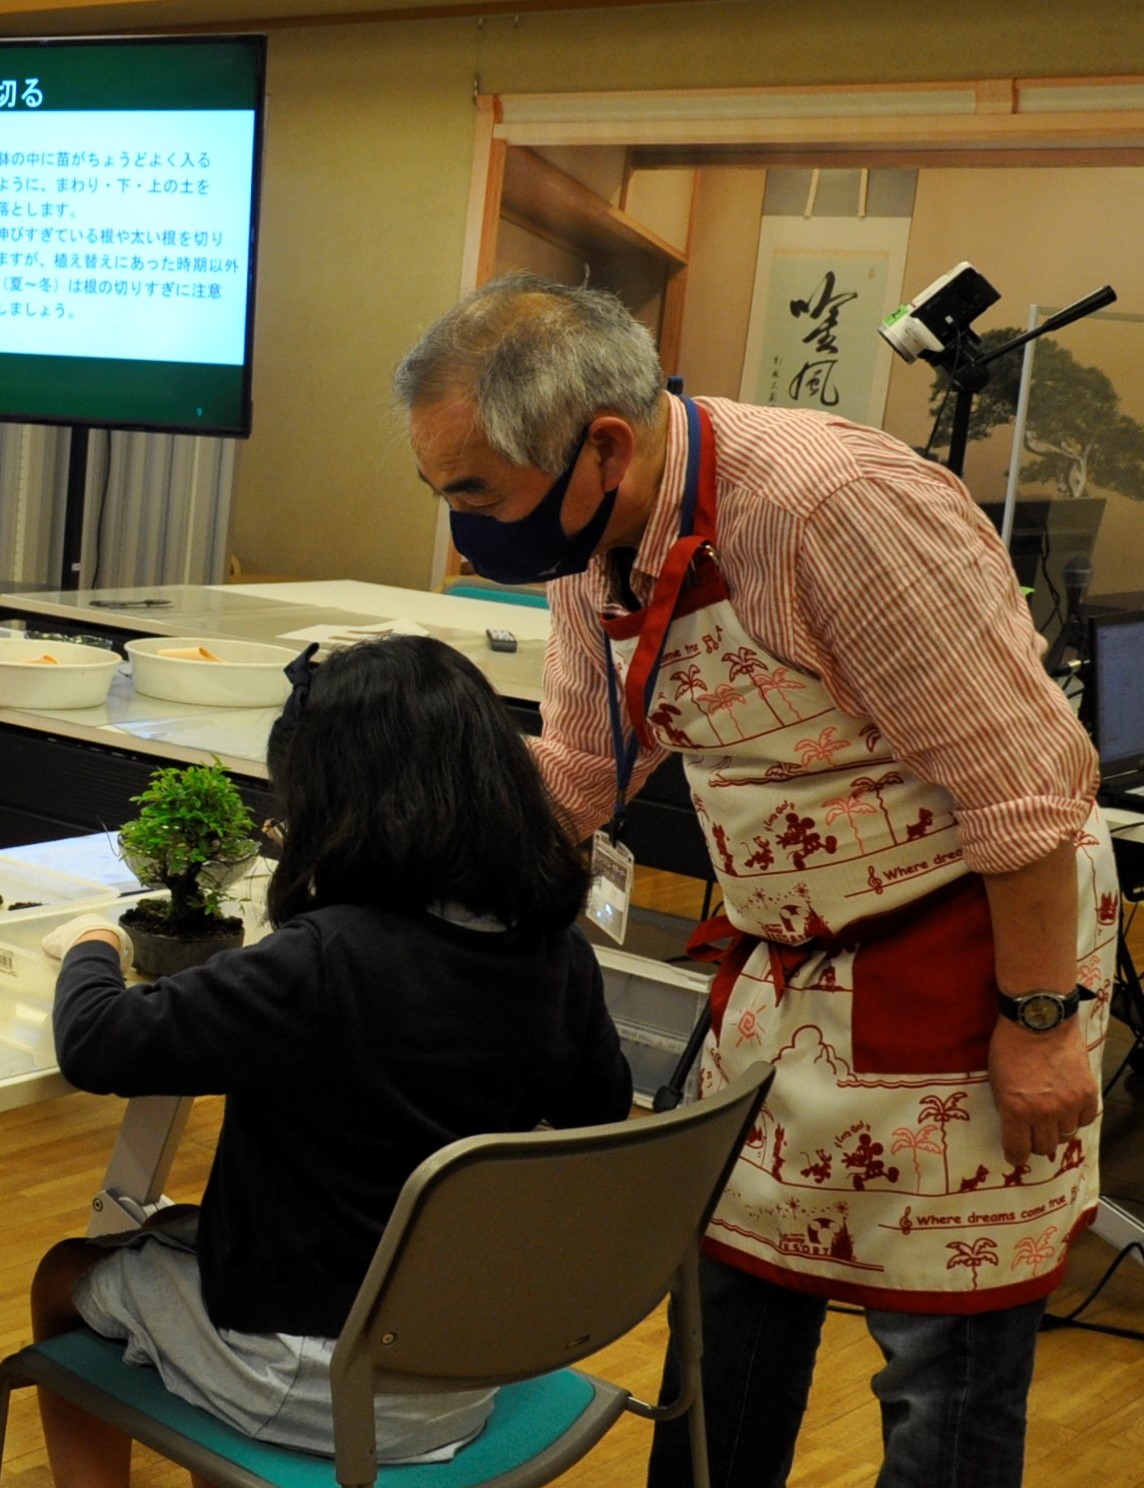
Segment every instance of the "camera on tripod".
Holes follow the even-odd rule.
[[[919,358],[939,366],[967,342],[974,346],[980,339],[970,329],[972,322],[1000,298],[999,292],[967,262],[963,261],[941,276],[907,303],[903,304],[881,323],[878,331],[905,361],[912,363]]]

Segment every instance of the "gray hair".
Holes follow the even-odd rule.
[[[397,400],[408,410],[459,397],[473,400],[477,428],[492,449],[515,466],[530,466],[554,475],[561,470],[583,428],[601,411],[613,412],[640,426],[653,421],[665,382],[653,336],[612,293],[588,287],[570,287],[533,274],[518,272],[497,277],[472,291],[438,319],[399,363],[393,380]]]

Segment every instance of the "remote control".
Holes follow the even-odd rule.
[[[515,652],[517,648],[517,641],[515,635],[507,629],[487,628],[486,633],[489,645],[493,651],[508,652]]]

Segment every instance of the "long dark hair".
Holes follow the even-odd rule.
[[[268,889],[268,912],[274,926],[306,910],[337,903],[372,904],[416,913],[435,901],[452,901],[526,931],[558,928],[571,923],[583,903],[588,879],[586,864],[565,831],[512,715],[475,665],[453,648],[428,637],[395,636],[337,651],[314,670],[307,700],[292,723],[290,705],[272,729],[268,756],[279,816],[284,824],[284,848]]]

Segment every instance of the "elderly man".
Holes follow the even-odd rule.
[[[1068,1242],[1097,1204],[1098,1077],[1115,945],[1117,888],[1107,835],[1094,808],[1094,751],[1050,677],[1005,550],[958,480],[882,433],[822,414],[668,394],[650,334],[610,295],[514,274],[477,289],[431,326],[395,376],[421,478],[449,504],[453,541],[480,574],[505,582],[548,580],[552,620],[538,756],[552,790],[586,838],[669,752],[680,752],[724,899],[724,915],[707,933],[724,943],[700,1088],[709,1093],[761,1055],[779,1070],[763,1121],[744,1149],[708,1233],[704,1274],[705,1384],[714,1488],[781,1488],[789,1471],[827,1298],[860,1304],[886,1361],[873,1383],[883,1411],[885,1454],[879,1488],[1014,1488],[1021,1482],[1027,1393],[1044,1299],[1062,1274]],[[687,1484],[687,1454],[671,1426],[656,1432],[652,1488]]]

